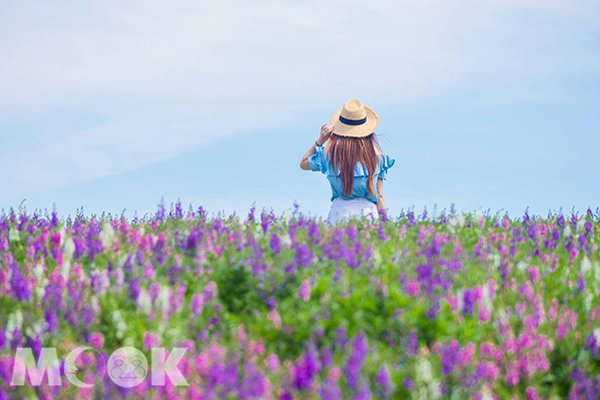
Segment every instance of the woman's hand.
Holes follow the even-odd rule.
[[[333,125],[322,124],[321,130],[319,138],[315,141],[304,155],[300,163],[300,168],[304,170],[310,170],[310,166],[308,160],[311,155],[315,153],[315,145],[323,145],[330,136],[333,131],[334,127]]]
[[[334,127],[334,125],[323,124],[321,128],[319,139],[317,140],[318,144],[322,145],[330,136],[333,131]]]

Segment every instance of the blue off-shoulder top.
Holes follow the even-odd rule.
[[[332,193],[331,201],[338,197],[345,199],[365,198],[370,201],[376,204],[378,203],[378,197],[376,183],[376,179],[380,179],[387,180],[386,176],[388,169],[394,165],[395,160],[386,155],[380,154],[379,159],[375,173],[371,178],[373,180],[374,196],[371,196],[367,188],[367,184],[368,172],[362,163],[358,162],[355,164],[353,191],[350,196],[343,195],[343,186],[339,169],[333,172],[333,167],[328,155],[323,145],[314,147],[314,153],[307,158],[311,171],[319,171],[326,175],[331,187]]]

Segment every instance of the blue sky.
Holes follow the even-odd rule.
[[[396,160],[383,189],[392,215],[408,208],[448,209],[505,211],[520,216],[527,207],[532,213],[600,207],[600,4],[596,1],[360,1],[142,2],[83,2],[62,0],[53,2],[9,1],[0,2],[0,208],[16,207],[23,202],[29,210],[48,208],[71,214],[81,206],[85,212],[152,212],[163,197],[167,204],[179,199],[186,205],[246,214],[252,204],[281,211],[291,208],[295,200],[306,213],[325,216],[329,206],[330,189],[323,175],[299,170],[299,159],[317,136],[320,127],[348,98],[358,98],[378,112],[380,141],[385,151]]]

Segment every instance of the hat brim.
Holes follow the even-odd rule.
[[[375,111],[368,106],[364,106],[367,116],[367,121],[360,125],[348,125],[343,123],[338,119],[341,114],[342,108],[338,109],[330,118],[330,125],[334,125],[333,133],[340,136],[351,137],[365,137],[371,135],[375,130],[378,124],[378,117]]]

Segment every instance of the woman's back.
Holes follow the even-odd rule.
[[[332,192],[331,199],[332,203],[328,219],[331,224],[347,217],[369,214],[373,215],[385,209],[383,198],[383,182],[386,178],[388,169],[393,166],[395,160],[386,155],[381,151],[374,131],[379,120],[376,113],[357,99],[350,99],[330,117],[330,124],[321,126],[321,135],[304,156],[300,164],[301,169],[322,172],[328,179]]]
[[[326,146],[315,146],[315,152],[308,159],[311,171],[320,171],[326,176],[332,191],[331,201],[338,197],[347,200],[359,198],[364,198],[376,204],[378,203],[378,197],[376,181],[378,179],[385,180],[389,168],[394,165],[395,160],[379,152],[377,159],[377,163],[373,175],[369,176],[367,168],[359,160],[354,164],[352,192],[349,194],[344,193],[343,183],[339,166],[335,170]],[[368,186],[368,179],[371,179],[374,190],[373,194],[369,193]]]

